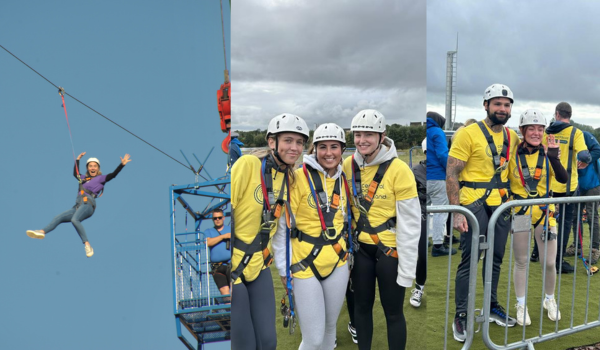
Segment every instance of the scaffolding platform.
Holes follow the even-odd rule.
[[[199,350],[207,343],[230,340],[231,335],[230,316],[231,310],[230,295],[222,295],[215,283],[211,274],[210,251],[203,233],[205,229],[212,227],[212,211],[217,208],[223,209],[224,215],[230,218],[230,214],[227,210],[230,200],[230,195],[224,191],[230,182],[229,173],[221,178],[200,183],[170,187],[171,197],[171,227],[174,309],[178,337],[189,350]],[[181,218],[176,218],[177,209],[185,209],[185,231],[181,232],[177,231],[177,222],[181,223]],[[191,202],[193,198],[201,197],[200,201],[205,205],[202,211],[193,211]],[[183,333],[182,324],[196,340],[188,340]],[[194,226],[188,232],[187,223],[189,215],[193,218]]]

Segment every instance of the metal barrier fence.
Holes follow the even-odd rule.
[[[600,290],[591,290],[591,273],[587,274],[585,293],[585,309],[581,324],[575,324],[575,317],[580,315],[575,312],[575,299],[577,284],[577,264],[575,264],[571,294],[571,306],[569,312],[563,312],[562,319],[563,325],[567,317],[570,318],[568,328],[559,330],[559,321],[550,321],[554,326],[552,331],[548,331],[549,326],[543,328],[544,308],[540,307],[539,320],[539,327],[536,331],[537,335],[532,335],[531,331],[526,334],[525,327],[517,326],[515,331],[511,331],[509,336],[508,327],[504,327],[504,338],[501,344],[497,344],[491,339],[489,323],[491,295],[492,291],[492,271],[493,259],[487,259],[485,268],[483,301],[482,305],[487,306],[476,310],[476,289],[479,254],[471,254],[470,265],[467,322],[467,338],[461,349],[465,350],[472,347],[475,327],[475,323],[483,324],[482,330],[483,342],[490,349],[534,349],[534,344],[548,341],[600,326]],[[466,215],[467,221],[473,228],[471,252],[477,252],[477,248],[485,253],[494,251],[494,227],[503,212],[515,207],[541,205],[549,203],[558,204],[577,203],[573,224],[573,229],[583,231],[580,218],[582,203],[600,202],[600,196],[584,196],[581,197],[547,198],[528,200],[516,200],[505,203],[496,209],[490,218],[488,228],[487,237],[479,237],[479,228],[475,216],[466,208],[459,206],[427,206],[427,213],[456,212]],[[510,310],[512,286],[513,243],[511,234],[511,240],[508,263],[506,253],[502,265],[508,265],[508,285],[506,289],[506,307]],[[444,334],[444,345],[443,349],[447,349],[448,327],[448,323],[451,268],[451,255],[448,255],[448,273],[446,287],[446,302]],[[555,288],[557,305],[560,311],[561,301],[561,289],[562,275],[558,274]],[[590,317],[590,300],[594,306],[598,302],[598,312]],[[529,293],[529,280],[525,279],[526,307]],[[579,235],[575,234],[574,243],[576,247],[580,244]],[[586,255],[589,263],[592,250],[591,243]],[[526,276],[530,275],[530,263],[527,261]],[[532,250],[530,231],[528,253]],[[590,230],[594,223],[594,215],[591,216]],[[500,285],[498,291],[498,298],[500,302]],[[558,225],[564,221],[559,218]],[[544,294],[542,285],[542,299],[541,306]],[[557,246],[561,247],[561,242],[557,242]],[[578,258],[576,254],[574,258],[577,263]],[[516,333],[521,333],[520,337],[516,337]],[[541,278],[545,279],[545,271]],[[559,248],[556,254],[560,254]],[[536,302],[530,302],[531,306]],[[583,254],[580,258],[584,260]]]

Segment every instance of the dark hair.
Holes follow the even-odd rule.
[[[572,109],[569,103],[565,102],[561,102],[556,106],[555,111],[556,112],[563,118],[570,119],[572,114]]]
[[[223,214],[223,210],[219,208],[215,208],[215,210],[214,208],[212,212],[214,216],[215,213],[219,213]]]

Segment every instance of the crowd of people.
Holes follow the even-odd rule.
[[[359,349],[371,349],[373,335],[373,312],[377,282],[387,326],[387,341],[390,349],[405,349],[407,334],[403,308],[406,287],[411,287],[415,276],[422,217],[415,178],[409,166],[398,158],[393,140],[386,136],[385,116],[376,110],[363,110],[352,119],[350,130],[356,149],[352,155],[343,160],[346,143],[346,132],[342,127],[333,123],[320,124],[309,141],[309,128],[301,117],[291,114],[280,114],[270,121],[266,135],[268,149],[255,153],[241,156],[232,167],[232,185],[231,196],[233,232],[231,271],[232,291],[231,321],[232,349],[275,349],[277,345],[274,302],[275,298],[270,266],[273,260],[288,295],[293,295],[288,310],[292,309],[302,331],[301,349],[333,349],[336,345],[336,326],[345,299],[350,313],[349,329]],[[308,142],[310,146],[305,156],[302,152]]]
[[[499,206],[509,200],[569,197],[580,194],[590,196],[600,194],[598,159],[600,155],[600,145],[591,133],[584,132],[571,125],[572,108],[567,102],[556,104],[553,122],[548,125],[546,118],[540,110],[528,109],[521,114],[519,121],[520,138],[516,131],[505,126],[511,116],[514,99],[512,90],[504,84],[494,84],[485,89],[483,102],[486,118],[480,121],[472,120],[454,133],[450,147],[442,129],[446,120],[438,113],[432,112],[427,113],[427,204],[440,205],[460,205],[472,212],[479,225],[479,236],[488,236],[488,222]],[[581,243],[567,248],[571,228],[581,230],[581,225],[573,224],[573,218],[581,216],[575,212],[576,204],[544,204],[521,206],[501,212],[494,226],[493,251],[484,255],[483,275],[485,275],[485,260],[492,259],[491,302],[489,306],[490,321],[506,327],[531,325],[531,321],[526,304],[527,259],[541,262],[545,296],[542,304],[550,320],[557,321],[562,318],[554,296],[557,273],[573,273],[573,267],[562,257],[582,253]],[[453,213],[453,229],[460,231],[460,248],[462,252],[455,279],[455,315],[452,325],[454,339],[463,343],[467,337],[467,305],[471,254],[482,255],[471,251],[473,231],[463,214]],[[513,275],[516,318],[512,317],[498,301],[497,289],[509,232],[513,233],[512,247],[515,260]],[[441,237],[452,234],[445,228],[446,214],[432,214],[433,256],[453,254],[451,247],[443,247]],[[594,265],[600,256],[598,240],[597,203],[588,203],[587,212],[591,222],[591,261]],[[532,235],[534,244],[530,257]]]
[[[412,286],[409,304],[418,308],[422,302],[427,274],[426,260],[430,236],[432,241],[431,257],[454,255],[453,240],[459,241],[461,253],[455,279],[455,315],[452,325],[454,339],[462,343],[467,339],[467,308],[471,254],[482,254],[471,250],[473,228],[462,214],[454,213],[450,221],[447,213],[430,214],[431,224],[427,225],[426,205],[461,205],[474,214],[479,224],[479,236],[487,236],[488,222],[499,206],[509,200],[600,194],[599,165],[600,145],[593,135],[570,125],[572,108],[566,101],[557,104],[551,125],[540,110],[528,109],[519,117],[519,133],[505,126],[510,117],[515,97],[507,85],[493,84],[484,91],[483,105],[486,115],[482,121],[470,120],[453,134],[451,142],[444,131],[445,118],[436,112],[427,112],[427,136],[421,145],[427,157],[411,169],[397,157],[394,141],[386,136],[385,117],[377,110],[362,110],[353,119],[349,129],[357,149],[344,160],[347,132],[335,123],[322,123],[311,137],[306,123],[300,116],[282,113],[269,122],[266,138],[269,147],[246,155],[236,154],[232,168],[232,230],[222,228],[223,211],[214,211],[215,228],[208,237],[211,251],[226,242],[231,254],[214,263],[213,272],[222,294],[228,294],[231,286],[232,349],[275,349],[277,345],[275,295],[270,266],[273,261],[286,294],[282,299],[282,311],[291,328],[296,319],[302,331],[301,349],[334,349],[337,343],[336,326],[345,300],[349,316],[348,328],[359,349],[371,349],[373,336],[373,312],[377,283],[387,327],[387,341],[390,349],[405,349],[407,333],[403,307],[406,289]],[[531,325],[526,296],[528,259],[541,262],[544,294],[542,305],[551,321],[561,320],[561,314],[554,297],[557,273],[573,273],[573,268],[562,257],[582,253],[581,243],[567,247],[571,228],[582,226],[573,223],[576,205],[571,204],[522,205],[502,212],[494,227],[494,248],[482,260],[492,259],[492,286],[489,321],[505,327]],[[514,257],[513,278],[516,318],[498,302],[497,290],[508,238],[512,231]],[[596,203],[588,203],[586,210],[591,226],[591,261],[594,265],[600,257],[599,225]],[[452,228],[460,233],[460,239],[454,238]]]

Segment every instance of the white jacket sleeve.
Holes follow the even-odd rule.
[[[396,231],[396,244],[398,255],[398,269],[397,284],[403,287],[411,287],[416,275],[416,269],[418,254],[418,244],[420,239],[421,225],[421,217],[420,204],[417,196],[411,199],[396,201],[397,218]]]
[[[275,261],[275,265],[279,272],[279,276],[286,276],[286,240],[287,230],[286,221],[283,213],[278,221],[277,228],[271,242]],[[291,244],[290,246],[290,260],[291,258]]]

